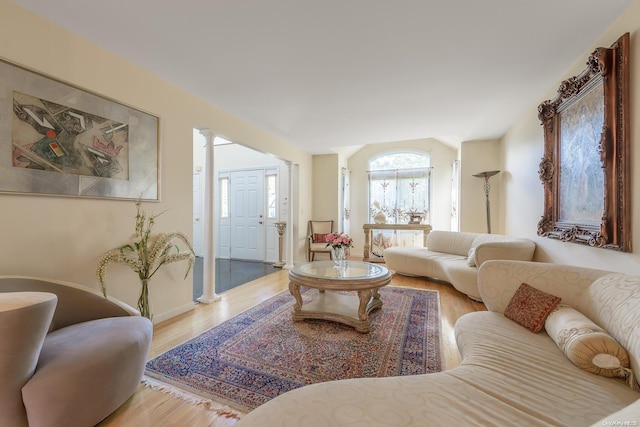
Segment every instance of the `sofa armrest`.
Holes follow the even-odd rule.
[[[524,283],[543,291],[557,296],[562,299],[562,303],[574,306],[580,306],[580,298],[590,285],[598,278],[611,273],[606,271],[559,264],[506,260],[489,260],[482,264],[478,272],[478,282],[479,292],[488,310],[503,313],[506,307],[520,285]]]
[[[535,243],[531,240],[524,240],[501,241],[481,243],[475,247],[475,261],[477,266],[481,266],[485,261],[492,260],[509,260],[532,261],[535,250]]]
[[[56,296],[50,293],[34,292],[11,292],[0,294],[0,339],[2,351],[0,351],[0,377],[2,381],[0,388],[0,425],[5,426],[27,427],[29,423],[23,402],[21,389],[34,374],[45,338],[48,329],[55,309],[57,300]]]
[[[105,298],[99,291],[74,283],[50,279],[24,276],[0,276],[0,292],[15,292],[26,291],[47,292],[55,294],[58,298],[58,302],[49,332],[74,324],[109,317],[131,316],[140,315],[138,311],[126,304],[112,297]]]

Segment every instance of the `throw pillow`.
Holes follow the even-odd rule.
[[[326,236],[329,234],[314,233],[313,236],[313,242],[316,243],[326,243]]]
[[[508,304],[505,310],[504,315],[511,320],[530,330],[535,333],[539,332],[544,326],[544,322],[549,314],[559,303],[561,298],[542,291],[532,287],[524,283],[522,283]]]
[[[476,267],[475,252],[475,248],[471,248],[468,253],[467,262],[468,266],[472,267]]]
[[[545,329],[549,335],[571,362],[580,368],[589,372],[607,377],[621,377],[628,378],[631,374],[629,357],[625,349],[603,329],[597,325],[584,315],[570,306],[561,305],[547,317],[545,324]]]

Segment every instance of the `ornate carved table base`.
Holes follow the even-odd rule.
[[[296,300],[292,315],[293,321],[301,321],[305,319],[318,319],[338,322],[354,327],[359,333],[366,333],[370,331],[369,313],[383,306],[378,289],[390,283],[391,274],[385,267],[367,263],[352,261],[346,261],[344,267],[336,269],[331,261],[324,261],[304,264],[293,268],[289,274],[290,281],[289,290]],[[319,290],[318,297],[304,305],[300,290],[302,286],[311,287]],[[353,291],[356,295],[343,293],[327,292],[326,291]]]

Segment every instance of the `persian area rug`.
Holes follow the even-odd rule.
[[[310,320],[295,323],[291,320],[294,298],[286,291],[154,358],[147,363],[145,375],[153,380],[146,385],[170,392],[164,385],[174,386],[190,395],[194,394],[240,411],[247,412],[290,390],[310,384],[340,379],[367,377],[382,377],[440,372],[442,364],[438,292],[388,286],[380,289],[383,307],[370,313],[371,330],[369,334],[358,333],[351,327],[330,321]],[[305,302],[317,296],[317,290],[307,288],[302,294]],[[218,407],[218,413],[234,416],[233,410],[226,412]]]

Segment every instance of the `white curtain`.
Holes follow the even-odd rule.
[[[430,217],[431,183],[431,167],[425,168],[383,170],[368,171],[369,193],[369,223],[374,223],[381,220],[380,211],[384,214],[386,223],[394,224],[409,223],[412,215],[419,215],[422,223],[429,223]],[[384,249],[393,246],[423,246],[423,236],[422,231],[374,230],[372,234],[371,251],[373,256],[381,257]]]
[[[342,168],[342,210],[341,208],[342,216],[342,231],[347,234],[350,234],[350,175],[351,171],[345,168]]]
[[[454,160],[452,166],[452,196],[451,219],[451,231],[459,231],[459,189],[460,175],[459,160]]]
[[[374,217],[380,212],[384,213],[387,223],[408,223],[411,215],[420,215],[422,218],[421,222],[426,223],[430,221],[431,178],[431,168],[417,168],[411,169],[377,170],[367,172],[369,184],[369,222],[374,222]]]

